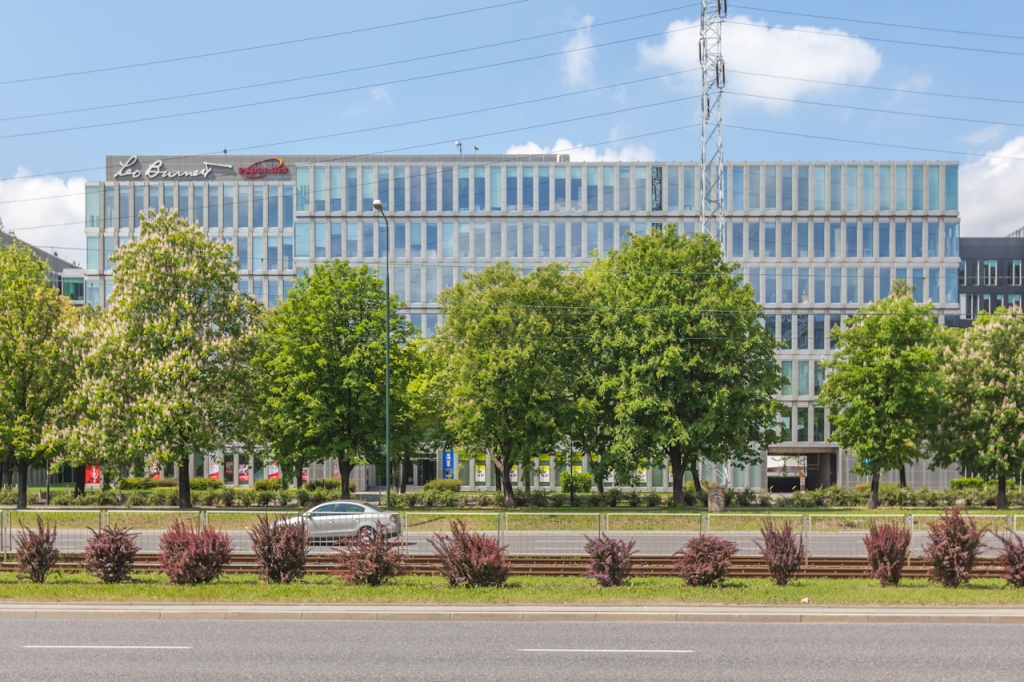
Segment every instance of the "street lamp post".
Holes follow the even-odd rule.
[[[373,208],[380,212],[385,221],[386,228],[385,243],[386,268],[385,277],[386,310],[385,327],[385,448],[386,470],[386,509],[390,510],[391,488],[390,427],[390,296],[390,231],[389,222],[383,208],[382,201],[376,198],[373,202]]]

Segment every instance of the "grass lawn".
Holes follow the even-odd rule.
[[[252,575],[231,574],[207,586],[174,586],[158,573],[138,573],[130,584],[105,585],[85,573],[52,574],[42,586],[17,579],[13,573],[1,573],[0,578],[0,602],[156,602],[416,604],[679,605],[799,605],[805,596],[814,605],[1003,606],[1024,606],[1024,591],[1006,587],[1001,579],[980,579],[956,590],[935,586],[922,579],[905,580],[899,587],[882,588],[874,581],[863,579],[802,579],[780,588],[765,579],[732,579],[722,588],[693,588],[674,578],[635,578],[627,586],[603,589],[587,578],[515,577],[503,588],[450,589],[442,578],[430,576],[405,576],[379,588],[352,586],[330,576],[316,575],[289,585],[266,585]]]

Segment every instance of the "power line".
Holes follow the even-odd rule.
[[[419,81],[483,70],[561,56],[569,52],[584,51],[662,36],[665,32],[641,35],[578,48],[574,48],[485,64],[476,65],[418,76],[413,76],[370,84],[271,99],[261,101],[144,117],[99,123],[0,135],[0,139],[24,138],[57,133],[101,128],[221,112],[321,97],[355,91]],[[676,29],[670,29],[669,32],[693,30],[693,26]]]
[[[738,21],[734,19],[725,19],[726,23],[799,33],[818,35],[826,35],[830,37],[867,41],[879,42],[931,48],[1012,56],[1024,56],[1024,52],[960,46],[928,43],[904,40],[883,38],[852,35],[821,30],[792,27],[777,26],[769,27],[753,22]]]
[[[82,70],[0,81],[0,86],[14,84],[138,68],[155,65],[181,62],[284,46],[380,30],[469,14],[530,2],[530,0],[510,0],[498,4],[390,23],[375,26],[289,40],[178,57]]]
[[[572,28],[518,38],[482,45],[387,62],[266,82],[156,98],[58,111],[46,112],[0,118],[0,122],[84,112],[162,102],[278,85],[388,67],[504,46],[575,32],[580,29]],[[684,5],[676,7],[590,24],[589,28],[606,26],[691,8],[696,5]]]
[[[1024,36],[962,30],[885,22],[844,17],[838,17],[787,11],[740,5],[733,5],[740,9],[744,9],[762,12],[836,21],[874,25],[885,27],[965,35],[989,38],[998,38],[1018,40],[1024,40]]]

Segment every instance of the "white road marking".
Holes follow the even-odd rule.
[[[97,645],[25,645],[21,648],[30,649],[114,649],[120,650],[125,649],[154,650],[184,650],[191,649],[191,646],[139,646]]]
[[[621,649],[518,649],[517,652],[564,653],[619,653],[664,654],[687,653],[694,653],[694,650],[643,650]]]

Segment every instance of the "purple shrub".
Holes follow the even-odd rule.
[[[863,539],[867,551],[870,573],[879,580],[882,586],[898,585],[910,553],[911,531],[904,526],[894,521],[880,524],[871,521],[868,532]]]
[[[784,521],[781,526],[776,526],[774,520],[768,515],[762,521],[762,543],[755,543],[761,551],[762,558],[768,567],[771,578],[776,585],[785,586],[795,575],[804,561],[805,553],[802,539],[799,533],[794,530],[789,520]]]
[[[985,529],[979,529],[973,519],[963,516],[959,506],[945,511],[943,515],[929,527],[928,540],[924,549],[924,555],[931,566],[929,570],[929,580],[954,588],[969,582],[971,572],[976,561]]]
[[[450,586],[483,587],[503,585],[507,581],[511,568],[505,549],[495,538],[479,533],[467,531],[464,520],[454,518],[450,524],[450,532],[446,534],[435,533],[429,541],[441,563],[440,571],[447,580]]]
[[[997,558],[1004,571],[1003,575],[1009,586],[1017,588],[1024,587],[1024,543],[1016,533],[1008,533],[1004,535],[997,535],[1003,547]]]
[[[33,583],[44,583],[48,573],[56,564],[59,558],[59,553],[55,546],[57,533],[56,526],[44,525],[41,517],[37,515],[37,530],[26,528],[23,523],[16,539],[17,546],[16,550],[18,573],[19,577],[28,577]]]
[[[284,520],[272,521],[265,515],[258,519],[256,524],[248,530],[257,564],[257,573],[262,580],[272,583],[290,583],[305,576],[308,548],[308,536],[305,523],[291,523]]]
[[[619,586],[630,577],[632,565],[632,557],[636,542],[610,538],[600,533],[596,539],[588,537],[585,549],[591,559],[586,573],[587,577],[594,578],[600,586],[605,587]]]
[[[347,539],[339,544],[336,555],[338,567],[337,575],[350,583],[380,586],[399,574],[404,564],[404,557],[399,547],[399,541],[389,538],[388,529],[384,524],[377,522],[375,532],[361,534],[358,538]]]
[[[160,543],[159,564],[172,583],[192,585],[210,583],[221,575],[231,558],[232,547],[230,539],[227,534],[211,528],[200,528],[180,519],[174,519],[170,528],[161,535]]]
[[[133,569],[136,556],[139,550],[136,538],[137,534],[132,533],[126,528],[111,526],[97,531],[91,529],[92,535],[85,547],[83,562],[86,569],[105,583],[120,583],[126,580]]]
[[[722,586],[732,565],[731,560],[738,550],[737,544],[722,538],[708,535],[700,535],[690,540],[685,546],[673,555],[679,557],[675,565],[684,581],[690,586]]]

